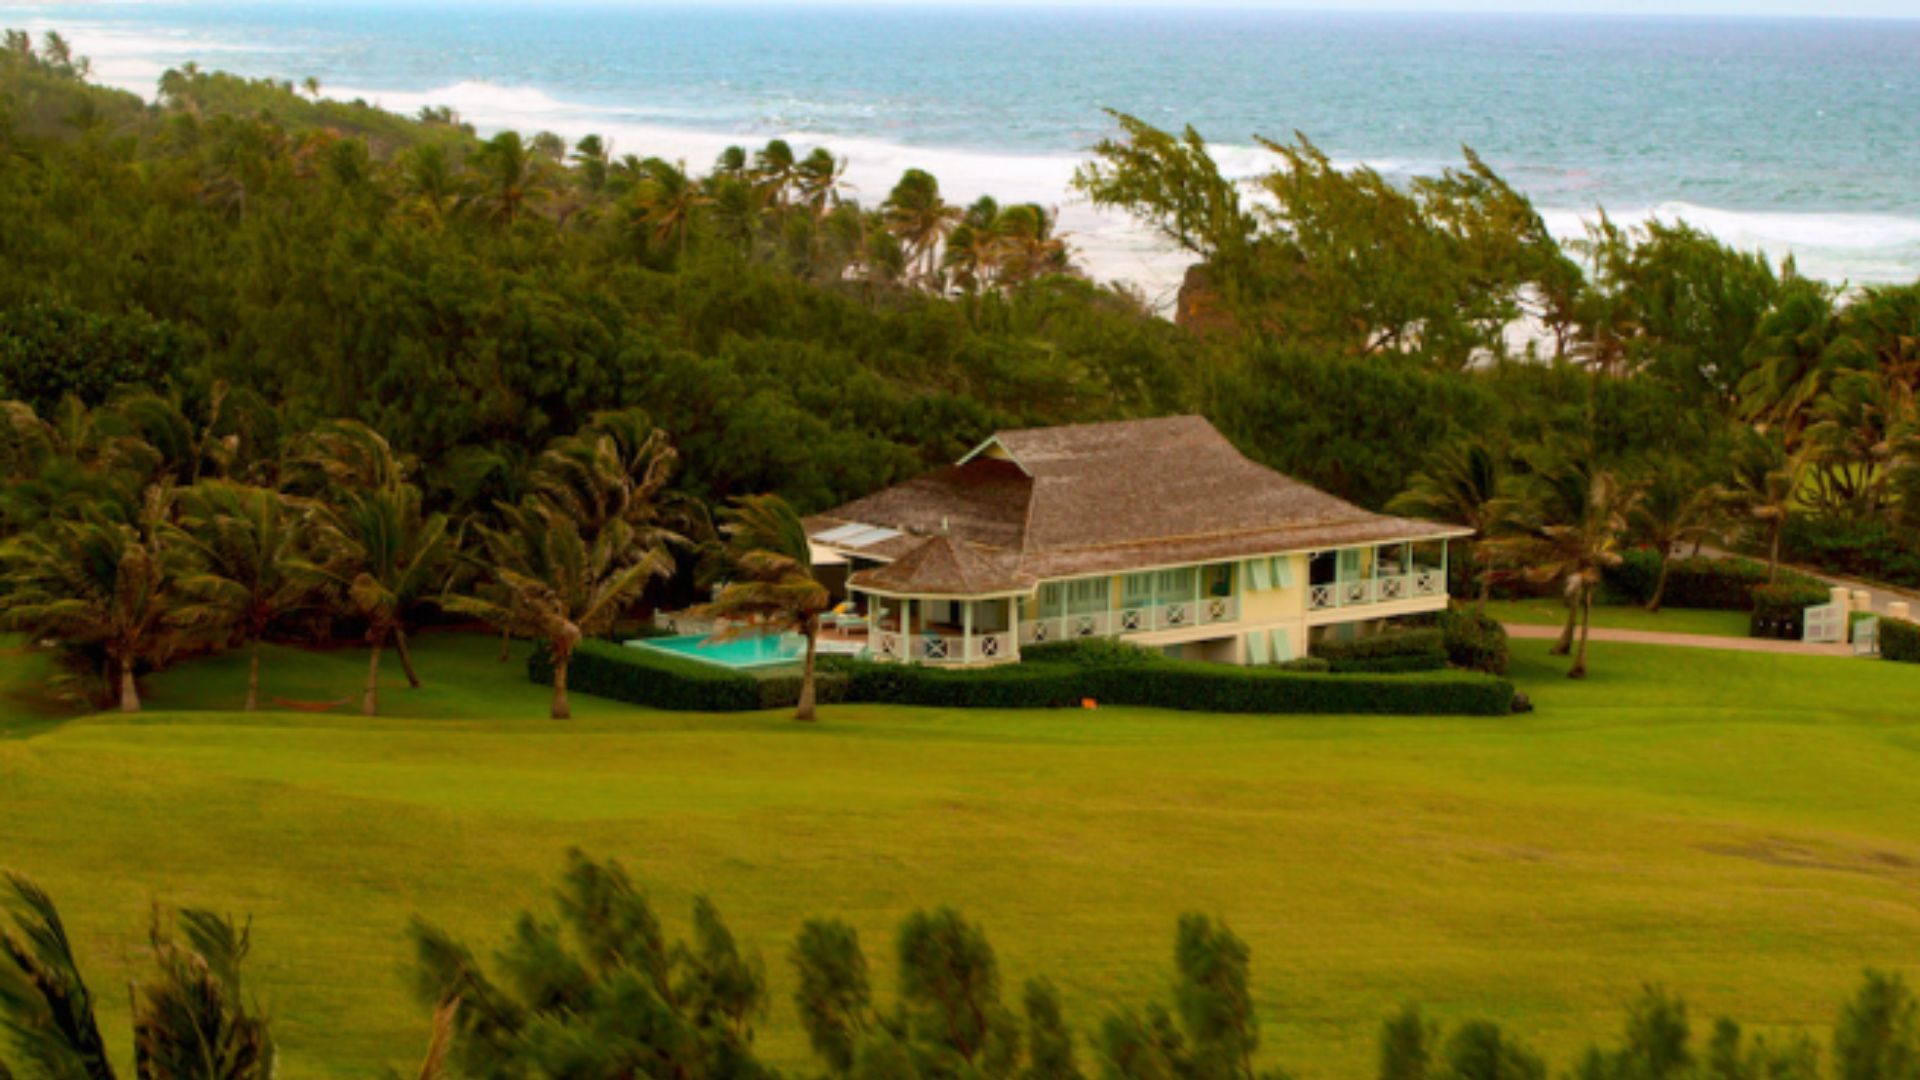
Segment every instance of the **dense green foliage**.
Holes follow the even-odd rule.
[[[1879,622],[1878,635],[1880,654],[1884,659],[1912,663],[1920,663],[1920,625],[1910,621],[1882,617]]]
[[[1497,675],[1506,675],[1510,661],[1510,648],[1507,635],[1501,623],[1478,608],[1457,606],[1437,615],[1436,620],[1441,631],[1448,662],[1457,668]]]
[[[754,673],[607,641],[587,640],[575,648],[569,674],[571,686],[579,691],[612,700],[676,711],[722,712],[747,711],[794,706],[799,699],[801,683],[797,670],[778,669],[771,673]],[[845,699],[846,680],[830,669],[817,674],[816,692],[820,701],[831,702]],[[537,649],[528,660],[528,676],[542,685],[552,681],[553,667],[550,650]]]
[[[1827,587],[1815,583],[1810,585],[1794,584],[1758,585],[1750,591],[1752,608],[1749,633],[1754,637],[1799,640],[1803,637],[1806,608],[1827,604],[1831,597]]]
[[[1920,537],[1911,529],[1880,519],[1853,519],[1829,517],[1797,517],[1788,522],[1783,537],[1783,554],[1787,559],[1835,574],[1920,589]]]

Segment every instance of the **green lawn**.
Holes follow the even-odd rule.
[[[1664,608],[1659,613],[1650,613],[1636,605],[1595,605],[1592,626],[1599,628],[1737,637],[1748,637],[1749,614],[1745,612],[1696,609]],[[1562,626],[1567,619],[1567,606],[1558,599],[1489,602],[1487,612],[1502,622],[1511,623]]]
[[[1176,915],[1192,908],[1225,916],[1253,946],[1267,1060],[1313,1078],[1368,1071],[1378,1019],[1409,998],[1450,1017],[1481,1013],[1516,1024],[1562,1065],[1586,1038],[1613,1031],[1642,980],[1659,980],[1688,996],[1698,1017],[1727,1012],[1757,1024],[1822,1024],[1866,964],[1913,966],[1920,913],[1920,669],[1875,662],[1595,644],[1590,681],[1570,683],[1540,642],[1516,642],[1517,677],[1540,711],[1502,719],[1220,717],[1139,710],[984,713],[837,707],[812,727],[774,716],[663,716],[580,696],[573,723],[543,720],[546,695],[478,638],[426,637],[418,649],[426,689],[386,691],[393,718],[213,713],[239,699],[238,658],[198,662],[152,681],[147,715],[47,722],[27,716],[25,656],[0,659],[0,826],[0,862],[36,876],[61,902],[120,1045],[124,988],[154,899],[254,916],[255,982],[276,1017],[287,1077],[361,1075],[418,1060],[429,1023],[404,990],[406,919],[420,912],[491,948],[519,907],[540,901],[568,845],[626,860],[679,929],[693,893],[712,894],[741,938],[764,955],[776,994],[759,1045],[781,1064],[804,1065],[784,949],[804,915],[834,913],[855,922],[884,974],[893,926],[911,907],[951,902],[986,924],[1011,988],[1033,973],[1055,978],[1082,1030],[1107,1006],[1164,988]],[[360,652],[271,655],[266,692],[297,700],[349,697],[363,671]]]

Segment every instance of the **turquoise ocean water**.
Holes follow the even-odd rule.
[[[485,130],[506,126],[612,136],[616,152],[661,153],[703,167],[725,143],[784,136],[845,154],[859,197],[875,201],[907,165],[931,168],[956,199],[984,192],[1060,205],[1076,243],[1097,272],[1164,290],[1179,265],[1124,222],[1073,203],[1065,182],[1087,146],[1109,130],[1101,107],[1119,108],[1163,125],[1196,124],[1235,172],[1252,173],[1263,163],[1251,136],[1304,132],[1341,162],[1364,162],[1398,178],[1439,169],[1469,144],[1533,197],[1557,232],[1572,234],[1598,206],[1623,219],[1683,217],[1739,245],[1795,255],[1806,272],[1859,283],[1920,277],[1920,21],[1307,13],[1182,7],[1128,9],[793,5],[292,3],[35,3],[0,6],[0,24],[67,32],[105,81],[150,95],[161,71],[186,61],[276,79],[318,78],[330,96],[364,97],[403,111],[448,104]]]

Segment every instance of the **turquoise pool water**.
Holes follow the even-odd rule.
[[[731,668],[763,667],[794,663],[800,658],[803,642],[799,635],[769,635],[743,638],[715,644],[702,635],[682,635],[669,637],[631,640],[625,643],[629,647],[659,651],[698,661]]]

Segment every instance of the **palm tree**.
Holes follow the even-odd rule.
[[[502,507],[503,527],[479,529],[485,556],[479,568],[490,580],[471,596],[449,596],[444,602],[448,609],[480,617],[507,632],[546,640],[553,661],[551,718],[561,720],[571,717],[567,688],[568,667],[573,650],[584,636],[609,630],[639,596],[651,579],[669,574],[674,564],[663,543],[646,546],[635,543],[633,528],[617,519],[588,538],[574,518],[532,498],[517,507]]]
[[[1636,538],[1659,553],[1659,569],[1654,588],[1644,607],[1649,613],[1660,611],[1669,574],[1672,552],[1677,545],[1704,540],[1711,532],[1715,506],[1714,493],[1710,487],[1701,483],[1698,474],[1677,460],[1654,465],[1641,487],[1642,496],[1633,509],[1630,519]]]
[[[597,192],[605,187],[609,176],[611,157],[611,144],[596,134],[588,134],[576,142],[571,159],[579,170],[583,184],[588,191]]]
[[[491,217],[504,224],[510,225],[547,194],[547,161],[537,149],[525,142],[517,132],[506,130],[480,146],[471,159],[483,178],[483,201]]]
[[[240,973],[251,944],[247,928],[205,910],[179,910],[174,921],[179,940],[156,917],[148,938],[158,975],[130,986],[135,1069],[139,1077],[157,1080],[271,1080],[276,1070],[276,1049],[266,1017],[249,1000]],[[11,929],[0,929],[0,985],[19,992],[0,993],[0,1026],[8,1029],[22,1075],[113,1080],[116,1074],[96,1017],[95,1000],[80,970],[65,925],[49,895],[26,879],[9,873]],[[0,1056],[0,1076],[14,1075]]]
[[[798,162],[790,144],[784,140],[774,138],[753,155],[751,173],[768,205],[785,206],[788,202],[792,191],[799,181]]]
[[[657,158],[649,158],[642,166],[643,179],[634,193],[635,223],[641,227],[648,246],[659,247],[674,246],[680,254],[684,255],[697,210],[712,201],[686,173],[683,168]]]
[[[1569,621],[1553,651],[1560,655],[1576,649],[1569,678],[1585,678],[1592,602],[1606,568],[1622,563],[1621,548],[1640,492],[1595,465],[1590,452],[1558,450],[1537,465],[1536,471],[1527,477],[1520,494],[1502,500],[1502,535],[1495,545],[1535,583],[1560,582],[1569,607]]]
[[[400,160],[401,186],[409,198],[407,213],[418,220],[436,227],[444,224],[464,198],[465,188],[457,167],[444,144],[426,141],[410,149]]]
[[[1768,583],[1773,584],[1777,578],[1784,527],[1798,498],[1805,462],[1804,452],[1788,454],[1782,436],[1750,434],[1733,455],[1731,475],[1726,482],[1716,488],[1716,501],[1733,515],[1758,526],[1766,534],[1768,554]]]
[[[1832,352],[1837,326],[1834,309],[1834,290],[1828,285],[1790,274],[1782,283],[1778,300],[1756,328],[1751,350],[1752,362],[1738,389],[1744,419],[1782,432],[1789,447],[1796,447],[1812,403],[1823,393],[1834,368]]]
[[[847,163],[824,148],[817,148],[796,165],[796,184],[799,202],[808,208],[814,218],[821,219],[840,203],[840,194],[845,186],[844,175]]]
[[[37,640],[53,640],[70,650],[97,648],[106,659],[114,699],[123,713],[141,710],[135,670],[142,661],[163,660],[177,643],[168,621],[176,603],[175,587],[178,554],[166,545],[161,525],[170,511],[171,493],[163,486],[149,491],[136,526],[109,519],[95,508],[83,508],[78,517],[51,519],[33,531],[16,536],[0,547],[0,581],[6,586],[0,602],[0,622]]]
[[[679,528],[685,524],[686,503],[665,491],[679,460],[665,433],[654,427],[644,410],[630,409],[595,414],[581,432],[557,439],[536,459],[531,484],[533,492],[556,509],[572,517],[589,537],[616,521],[624,522],[632,531],[631,542],[646,548],[679,542]]]
[[[1029,203],[1016,205],[1002,210],[996,220],[992,252],[998,279],[1002,284],[1017,284],[1050,274],[1069,273],[1073,269],[1068,246],[1063,235],[1056,233],[1057,216],[1038,204]]]
[[[955,286],[970,294],[990,284],[1000,253],[996,242],[1000,208],[992,196],[983,196],[965,210],[961,220],[948,235],[941,265]]]
[[[945,202],[940,193],[937,179],[922,169],[908,169],[881,206],[887,229],[901,241],[909,264],[918,264],[921,280],[929,282],[933,280],[941,247],[949,234],[962,219],[964,211]]]
[[[379,664],[387,641],[393,641],[410,686],[421,685],[410,656],[403,621],[407,610],[440,594],[457,545],[444,515],[423,513],[419,488],[402,483],[363,490],[343,490],[317,507],[312,543],[316,557],[302,569],[331,591],[333,599],[345,612],[364,621],[370,659],[362,704],[363,715],[377,714]]]
[[[312,76],[308,76],[303,81],[303,88],[311,99],[317,102],[320,98],[321,90],[321,84],[319,78]]]
[[[1508,474],[1506,455],[1484,440],[1474,439],[1443,446],[1431,456],[1425,469],[1414,476],[1409,487],[1386,506],[1390,513],[1443,521],[1473,528],[1477,538],[1468,542],[1469,563],[1475,567],[1477,590],[1476,605],[1482,610],[1489,599],[1493,575],[1487,560],[1491,552],[1484,542],[1498,533],[1503,506],[1501,489]]]
[[[722,513],[726,552],[733,577],[720,588],[712,602],[696,608],[697,615],[732,623],[719,637],[798,632],[805,641],[801,689],[795,718],[806,722],[815,719],[815,662],[820,617],[833,603],[828,590],[813,574],[810,544],[801,520],[791,506],[776,495],[743,496]]]
[[[258,709],[261,641],[275,624],[309,605],[315,594],[314,576],[303,571],[303,516],[276,490],[208,480],[184,491],[181,498],[184,512],[180,526],[172,530],[173,541],[195,558],[193,567],[182,574],[178,586],[186,602],[173,618],[190,627],[220,627],[238,636],[248,650],[248,673],[244,707],[249,713]]]

